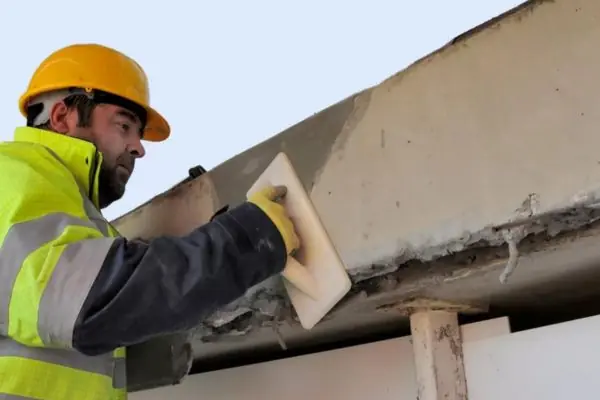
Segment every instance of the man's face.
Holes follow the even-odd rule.
[[[76,110],[71,110],[67,113],[65,120],[68,126],[68,135],[92,142],[103,155],[103,160],[99,176],[100,208],[104,208],[124,195],[126,185],[134,169],[136,159],[145,156],[145,151],[141,141],[141,122],[135,114],[125,108],[108,104],[99,104],[93,108],[89,126],[81,127],[78,122],[78,115]]]

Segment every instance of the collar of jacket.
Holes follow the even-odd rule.
[[[60,158],[62,162],[70,171],[74,176],[82,190],[87,194],[90,199],[99,209],[99,201],[98,176],[102,159],[102,155],[96,148],[94,144],[83,140],[45,130],[29,127],[19,127],[15,129],[14,137],[14,141],[19,142],[27,142],[42,145],[49,149]]]

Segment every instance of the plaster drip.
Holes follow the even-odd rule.
[[[283,337],[276,323],[273,325],[273,329],[275,333],[279,344],[282,350],[287,350],[287,346]]]
[[[518,243],[527,235],[526,224],[506,229],[501,231],[503,237],[508,246],[509,256],[507,263],[499,279],[501,283],[505,284],[507,281],[509,276],[513,273],[517,266],[519,257]],[[529,221],[538,214],[539,206],[540,202],[538,193],[530,193],[518,209],[515,210],[517,219]]]
[[[508,244],[509,256],[506,266],[499,279],[502,284],[506,283],[509,276],[513,273],[516,268],[518,264],[519,255],[519,251],[517,246],[520,241],[525,237],[525,228],[522,226],[515,229],[509,229],[502,232],[503,236]]]

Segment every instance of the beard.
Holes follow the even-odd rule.
[[[105,162],[104,161],[100,167],[99,178],[99,205],[100,209],[106,208],[114,202],[122,198],[124,194],[129,177],[128,176],[124,176],[118,168],[119,165],[124,166],[132,172],[135,160],[128,154],[124,154],[119,156],[116,163],[112,167]]]
[[[102,166],[99,175],[99,205],[100,209],[106,208],[114,202],[120,199],[124,195],[125,189],[125,184],[120,182],[117,178],[117,173],[116,168],[113,168]]]

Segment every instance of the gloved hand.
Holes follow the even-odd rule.
[[[287,253],[290,254],[300,247],[300,241],[295,231],[293,224],[282,205],[276,202],[286,195],[287,189],[285,186],[270,186],[258,191],[249,197],[248,201],[258,206],[271,220],[277,228],[282,236],[283,240],[285,244]]]

